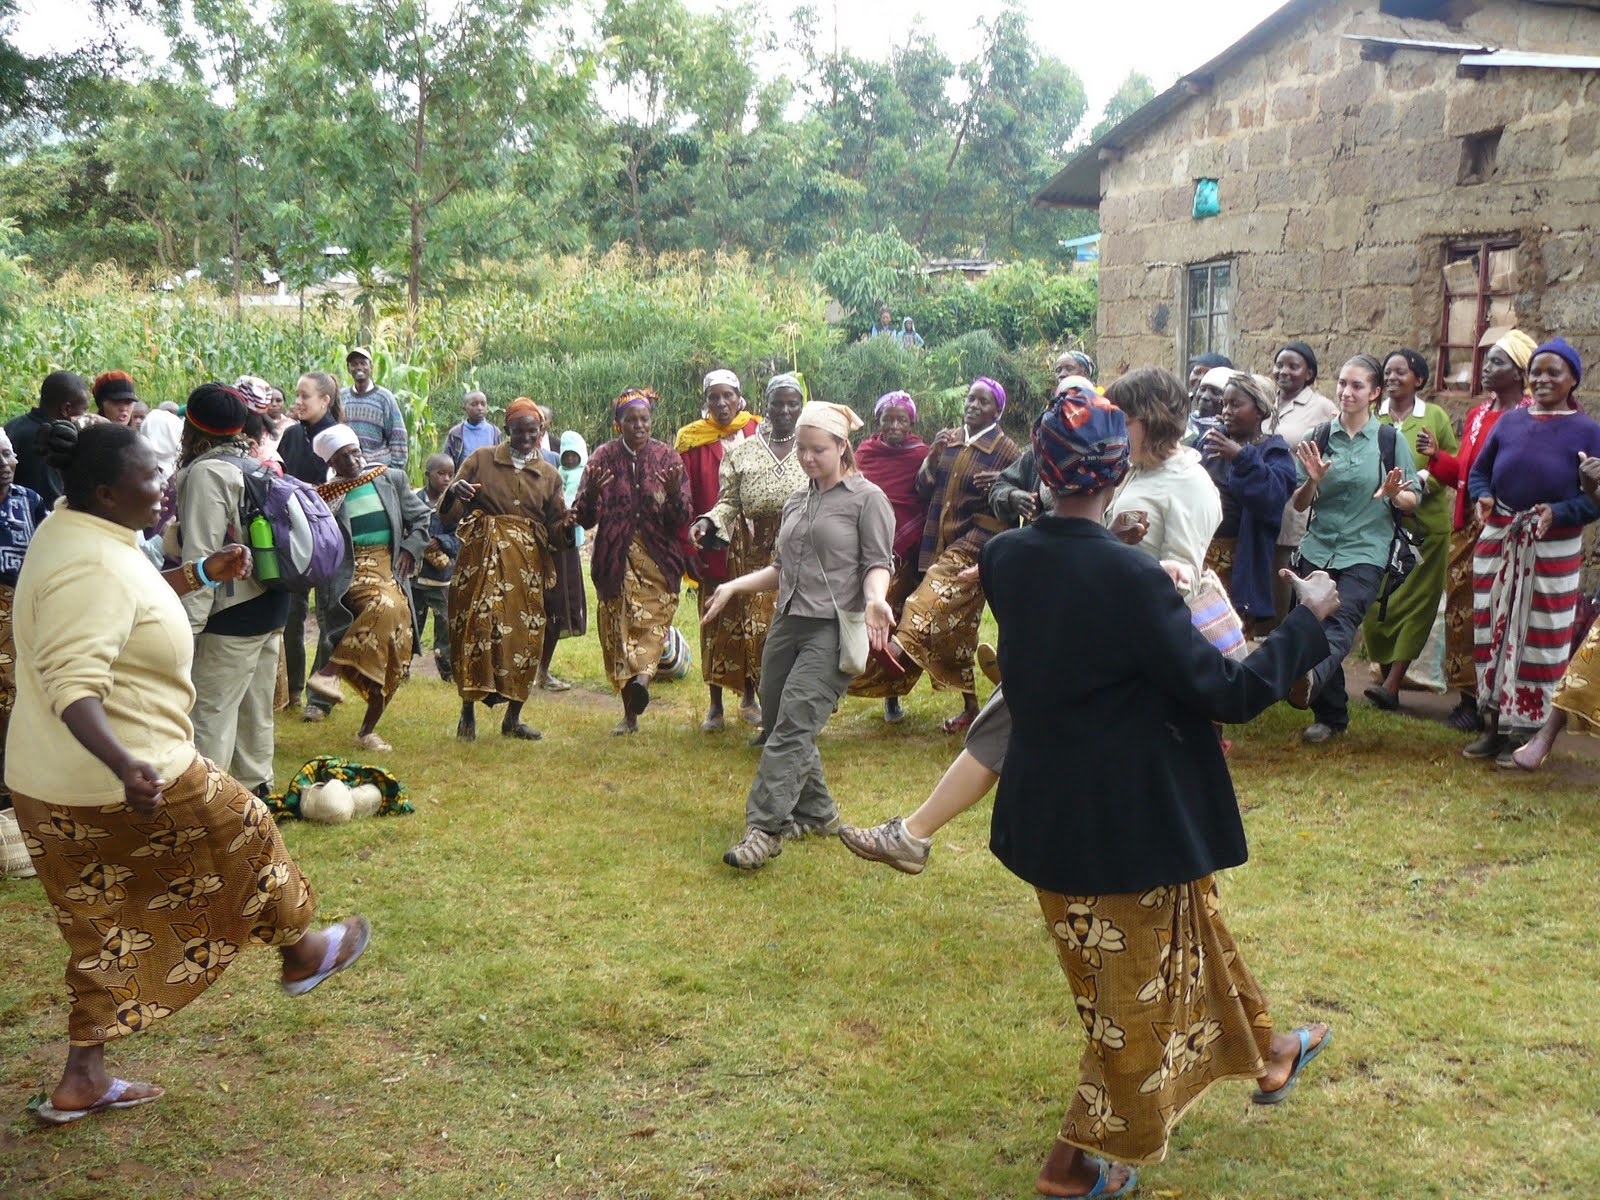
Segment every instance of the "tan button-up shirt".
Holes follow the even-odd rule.
[[[836,607],[853,613],[865,610],[864,578],[872,568],[894,569],[892,550],[895,527],[893,509],[882,490],[859,474],[848,474],[826,492],[819,493],[814,482],[785,501],[774,563],[779,568],[778,611],[801,617],[834,618]]]

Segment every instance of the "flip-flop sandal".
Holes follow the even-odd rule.
[[[1275,1105],[1282,1102],[1294,1088],[1303,1069],[1325,1049],[1331,1041],[1333,1030],[1331,1024],[1322,1040],[1314,1047],[1310,1045],[1310,1027],[1302,1027],[1294,1031],[1300,1043],[1300,1051],[1295,1064],[1286,1082],[1280,1087],[1270,1092],[1264,1091],[1258,1088],[1251,1098],[1254,1103],[1262,1105]]]
[[[758,704],[741,706],[739,713],[741,721],[748,725],[759,727],[762,723],[762,711]]]
[[[1113,1192],[1107,1192],[1112,1165],[1109,1161],[1094,1155],[1085,1155],[1086,1159],[1098,1169],[1098,1178],[1094,1186],[1089,1192],[1079,1194],[1083,1198],[1104,1197],[1124,1197],[1133,1194],[1138,1185],[1138,1172],[1129,1166],[1129,1175],[1121,1187]]]
[[[718,716],[706,718],[700,725],[700,732],[707,733],[722,732],[725,728],[725,718],[719,714]]]
[[[57,1109],[47,1098],[33,1110],[36,1118],[43,1123],[51,1125],[65,1125],[94,1114],[112,1109],[127,1109],[155,1101],[165,1093],[159,1089],[153,1094],[126,1100],[121,1098],[130,1087],[149,1087],[149,1084],[133,1082],[119,1078],[113,1078],[106,1092],[90,1106],[82,1109]]]
[[[572,689],[572,685],[570,682],[557,678],[553,676],[549,676],[541,685],[542,690],[553,692],[564,692]]]
[[[291,997],[304,995],[315,988],[332,975],[344,970],[356,962],[364,952],[370,939],[370,923],[365,917],[357,916],[353,935],[355,939],[354,949],[345,961],[337,962],[338,955],[347,933],[351,932],[349,924],[343,923],[326,928],[327,944],[317,972],[306,978],[293,981],[281,981],[282,990]]]
[[[942,726],[944,734],[951,735],[966,732],[974,722],[977,714],[964,713],[944,721]]]

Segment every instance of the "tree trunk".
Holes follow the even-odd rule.
[[[636,143],[630,156],[627,169],[630,188],[635,245],[640,255],[644,256],[647,252],[642,230],[642,205],[639,181],[639,173],[642,162],[643,148]]]
[[[413,132],[412,197],[410,204],[410,230],[407,289],[408,305],[407,337],[408,351],[414,337],[417,314],[419,308],[423,252],[425,247],[424,212],[424,173],[427,151],[426,119],[430,95],[428,69],[423,39],[419,37],[416,42],[416,74],[417,106]]]

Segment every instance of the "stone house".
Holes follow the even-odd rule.
[[[1518,324],[1540,337],[1561,333],[1577,345],[1600,379],[1600,0],[1292,0],[1216,58],[1190,74],[1079,153],[1037,196],[1042,205],[1098,209],[1102,232],[1098,355],[1107,373],[1149,363],[1181,368],[1195,354],[1215,349],[1251,370],[1266,371],[1275,346],[1303,339],[1319,351],[1326,379],[1349,354],[1415,346],[1434,366],[1434,383],[1450,398],[1478,390],[1479,338],[1488,327]],[[1213,195],[1215,215],[1199,216]]]

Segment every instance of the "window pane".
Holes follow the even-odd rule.
[[[1204,317],[1192,317],[1188,324],[1188,353],[1185,358],[1191,358],[1210,351],[1208,332],[1208,323]]]
[[[1465,349],[1452,350],[1448,349],[1443,352],[1445,359],[1443,374],[1445,381],[1451,386],[1451,390],[1466,391],[1470,389],[1472,373],[1472,353]]]
[[[1515,248],[1489,251],[1489,282],[1491,291],[1497,293],[1513,292],[1517,290],[1517,252]]]
[[[1470,346],[1475,344],[1479,336],[1477,325],[1477,310],[1478,300],[1474,293],[1452,299],[1450,303],[1447,341],[1452,344]]]
[[[1225,264],[1212,269],[1212,311],[1217,312],[1227,312],[1231,310],[1231,267]],[[1227,353],[1219,350],[1218,353]]]
[[[1516,327],[1517,321],[1514,296],[1492,296],[1489,302],[1487,315],[1489,327]]]
[[[1214,316],[1212,320],[1212,339],[1211,348],[1214,352],[1227,356],[1231,356],[1231,316],[1224,311]]]
[[[1189,277],[1189,314],[1205,314],[1209,309],[1209,293],[1208,282],[1210,273],[1206,267],[1190,270]]]
[[[1461,257],[1454,257],[1444,268],[1445,285],[1449,296],[1475,296],[1478,290],[1479,270],[1477,253],[1471,253]]]

